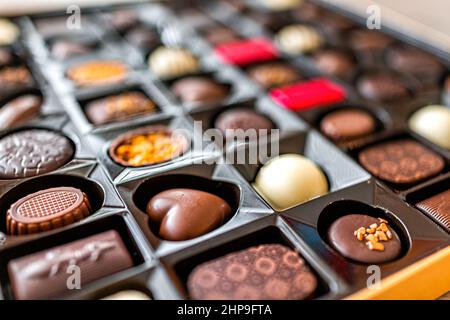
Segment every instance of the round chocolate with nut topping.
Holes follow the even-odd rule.
[[[346,258],[359,262],[367,264],[380,263],[391,261],[399,256],[401,252],[401,241],[394,229],[390,227],[388,221],[381,221],[380,219],[366,215],[358,214],[350,214],[340,218],[333,222],[328,231],[328,240],[331,246]],[[386,238],[374,240],[370,240],[366,237],[358,237],[358,230],[365,227],[366,235],[375,235],[380,227],[383,222],[391,235],[389,239],[387,231],[383,231]],[[369,231],[373,225],[374,232]]]

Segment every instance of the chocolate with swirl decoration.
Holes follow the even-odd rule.
[[[68,287],[72,277],[79,269],[81,288],[88,283],[98,279],[124,270],[133,266],[133,261],[119,234],[114,229],[96,235],[46,250],[13,260],[8,263],[8,271],[12,290],[15,298],[20,300],[37,299],[51,299],[60,298],[72,292]]]

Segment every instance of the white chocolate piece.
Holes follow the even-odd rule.
[[[276,11],[280,11],[285,10],[292,9],[297,7],[304,3],[304,0],[261,0],[262,5],[269,9]]]
[[[198,70],[199,66],[197,59],[187,50],[179,48],[158,47],[150,56],[148,61],[150,70],[161,78],[169,78],[181,76],[188,74],[194,73]]]
[[[151,300],[149,296],[143,292],[142,291],[134,290],[123,290],[103,298],[100,300]]]
[[[320,48],[323,42],[322,36],[314,28],[307,25],[296,24],[294,25],[290,25],[283,28],[278,32],[276,38],[279,45],[281,49],[287,53],[292,54],[302,54],[311,52],[316,50]]]
[[[20,35],[20,31],[18,27],[7,19],[0,19],[0,45],[9,45],[15,42],[19,36]]]
[[[262,167],[257,175],[253,186],[260,195],[277,211],[282,211],[327,193],[328,191],[328,182],[326,176],[316,164],[307,158],[297,154],[284,154],[271,160]]]
[[[450,150],[450,108],[440,105],[429,105],[415,112],[409,120],[409,126],[411,130],[424,137],[439,146]]]

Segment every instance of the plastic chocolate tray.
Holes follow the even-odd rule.
[[[32,72],[35,84],[11,95],[16,96],[29,91],[42,95],[44,102],[40,116],[24,126],[0,132],[0,137],[28,128],[44,128],[67,137],[71,142],[74,152],[70,161],[55,171],[30,178],[0,181],[0,209],[3,218],[0,222],[0,299],[14,299],[6,264],[13,259],[110,230],[118,232],[132,258],[133,267],[90,283],[61,299],[99,299],[122,290],[139,290],[153,299],[190,299],[186,282],[191,271],[200,264],[236,251],[263,244],[282,244],[297,251],[318,279],[318,287],[310,299],[340,299],[366,288],[367,265],[344,258],[328,244],[327,230],[335,220],[351,211],[387,219],[400,238],[402,249],[400,256],[394,260],[380,264],[383,279],[397,273],[450,245],[450,235],[438,222],[414,206],[419,202],[448,189],[450,182],[450,151],[437,146],[408,129],[407,121],[414,111],[429,104],[448,103],[448,98],[441,89],[445,75],[449,74],[449,62],[441,59],[444,69],[438,79],[423,79],[401,73],[410,92],[409,97],[391,102],[367,101],[354,86],[364,71],[388,69],[383,51],[375,51],[369,56],[350,50],[347,33],[361,28],[358,17],[346,17],[340,12],[308,2],[310,13],[325,12],[327,19],[338,18],[341,28],[333,28],[329,20],[312,19],[295,11],[275,13],[259,6],[257,1],[238,1],[222,0],[125,5],[111,8],[94,8],[83,11],[83,33],[56,27],[65,13],[59,12],[14,18],[14,22],[21,28],[23,37],[11,47],[17,56],[17,63],[25,63]],[[355,65],[346,77],[328,76],[318,69],[311,55],[279,54],[268,62],[283,62],[299,73],[303,83],[318,78],[330,80],[346,93],[341,102],[294,111],[279,106],[271,97],[272,88],[265,90],[249,77],[248,69],[263,62],[238,66],[221,62],[215,49],[204,37],[209,27],[216,26],[231,28],[240,40],[263,38],[275,44],[275,32],[292,23],[305,23],[314,27],[324,36],[326,48],[338,48],[350,53]],[[327,194],[280,212],[272,208],[251,186],[262,163],[251,164],[236,158],[237,151],[249,158],[249,147],[264,141],[249,141],[237,143],[228,148],[221,148],[221,141],[202,142],[199,149],[194,148],[193,140],[214,127],[215,120],[222,112],[235,108],[245,108],[265,114],[280,131],[278,143],[280,154],[296,153],[313,160],[325,173],[329,186]],[[190,188],[211,193],[223,198],[231,207],[232,215],[218,228],[197,238],[181,241],[163,240],[145,212],[148,200],[157,193],[171,188]],[[81,221],[53,230],[26,236],[7,236],[5,215],[12,203],[33,192],[59,186],[80,188],[90,199],[93,213]],[[400,188],[372,177],[358,162],[359,152],[376,143],[405,137],[411,138],[443,157],[446,167],[437,175],[415,184]],[[199,59],[200,69],[192,75],[213,79],[229,88],[227,97],[221,102],[196,106],[181,102],[170,89],[173,83],[189,75],[161,80],[149,69],[147,59],[159,45],[182,47],[189,50]],[[169,161],[143,167],[126,167],[114,161],[107,152],[114,139],[125,132],[150,125],[165,125],[172,129],[182,129],[191,143],[186,153]],[[85,108],[88,102],[129,91],[139,91],[156,104],[154,112],[100,125],[92,124],[86,115]],[[366,110],[375,118],[376,126],[373,134],[345,143],[335,143],[320,132],[320,122],[328,113],[346,107]],[[128,67],[125,79],[117,83],[95,87],[78,87],[65,77],[67,69],[82,62],[105,60],[119,61]],[[51,50],[55,42],[62,39],[88,44],[90,52],[65,59],[55,59]],[[159,38],[149,47],[140,47],[127,41],[128,34],[136,28],[144,28]],[[130,24],[116,25],[114,13],[130,12],[137,17]],[[391,33],[392,46],[404,45],[401,38]],[[11,98],[1,96],[0,106]],[[202,127],[195,126],[193,121],[202,121]],[[232,164],[223,161],[235,159]]]

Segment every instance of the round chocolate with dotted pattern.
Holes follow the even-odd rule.
[[[59,187],[39,191],[29,195],[19,200],[11,206],[7,213],[7,232],[11,235],[22,235],[36,233],[55,229],[82,220],[91,213],[91,207],[88,198],[81,190],[70,187]]]
[[[317,286],[317,280],[298,253],[284,246],[276,244],[271,244],[254,247],[227,255],[218,259],[204,263],[193,270],[188,279],[188,287],[190,298],[198,300],[212,300],[216,299],[227,300],[279,300],[283,299],[296,300],[308,298],[315,290]]]
[[[69,162],[73,157],[75,149],[69,139],[55,132],[43,129],[30,129],[26,130],[17,131],[7,135],[0,139],[0,179],[17,179],[30,177],[54,171]]]

